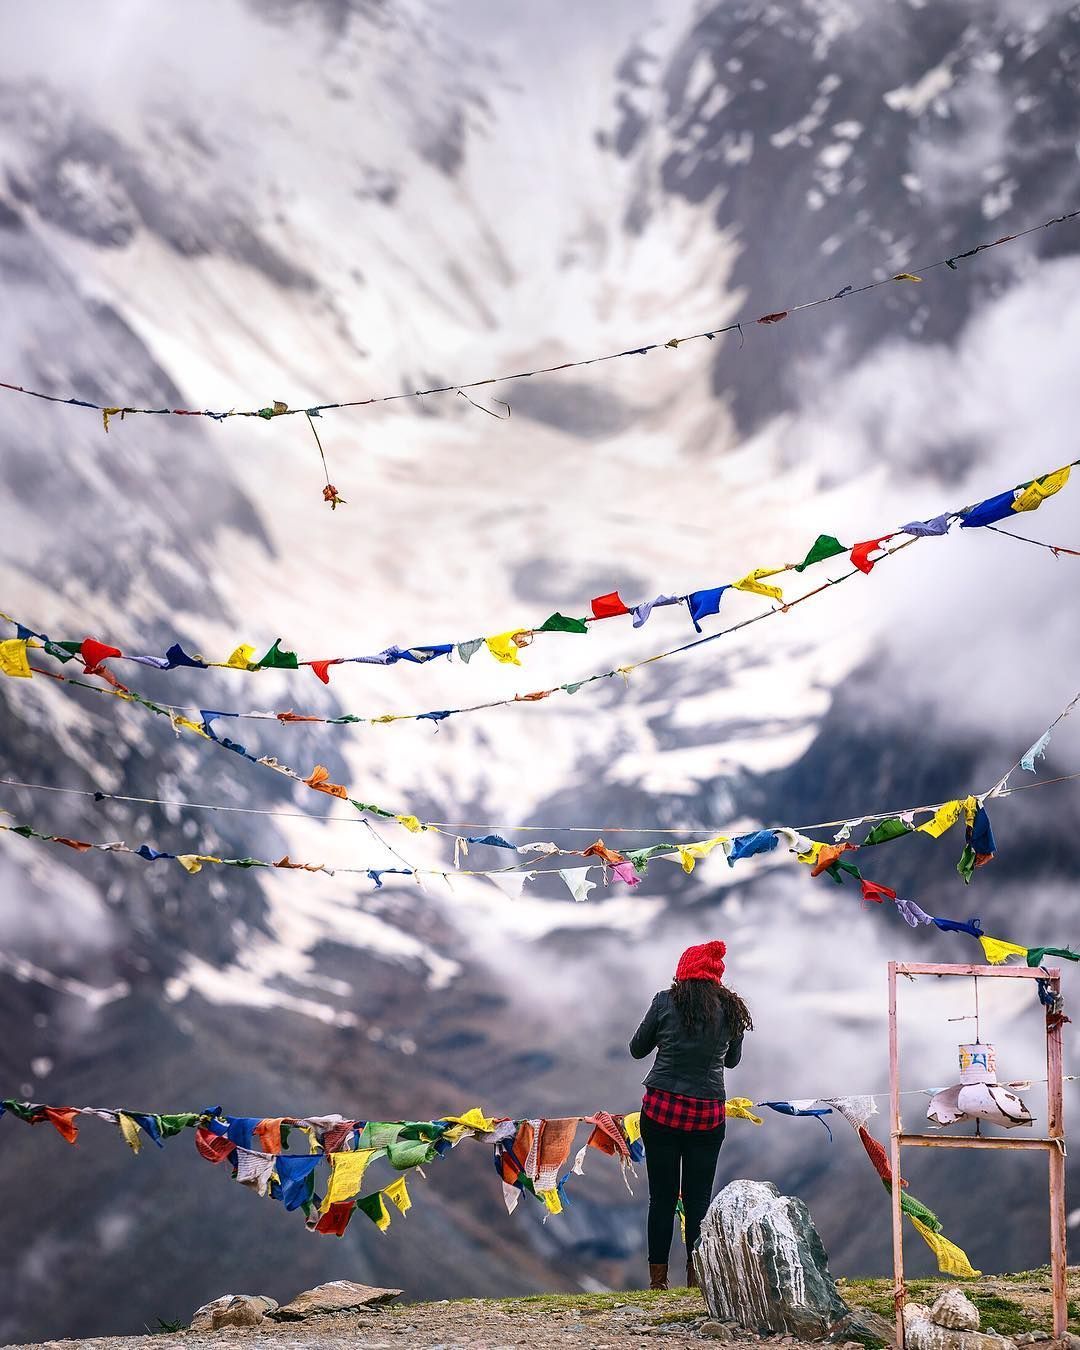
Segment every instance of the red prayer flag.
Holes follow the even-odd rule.
[[[81,645],[81,656],[84,662],[85,673],[91,674],[96,672],[102,661],[111,657],[117,657],[123,654],[120,650],[90,637],[85,637]]]
[[[324,1234],[331,1234],[339,1237],[343,1235],[355,1209],[355,1202],[350,1200],[332,1203],[328,1208],[327,1212],[320,1217],[314,1231]]]
[[[863,900],[881,903],[887,898],[896,900],[896,892],[890,888],[864,878],[861,882]]]
[[[337,660],[328,660],[314,660],[308,663],[319,680],[328,686],[329,680],[328,667],[333,664],[338,664]]]
[[[864,541],[856,544],[851,550],[850,559],[853,565],[867,575],[871,572],[878,558],[871,560],[868,555],[880,549],[883,543],[892,538],[892,534],[887,534],[876,539]]]
[[[65,845],[79,852],[84,852],[90,850],[93,846],[92,844],[71,838],[59,836],[50,836],[52,842]]]
[[[75,1144],[78,1136],[78,1126],[74,1123],[74,1119],[79,1113],[76,1108],[66,1107],[53,1107],[45,1106],[44,1111],[44,1118],[48,1120],[68,1143]]]
[[[592,616],[599,619],[625,614],[630,612],[616,591],[594,598],[591,602]]]
[[[864,1127],[859,1127],[858,1132],[860,1139],[869,1158],[882,1180],[891,1186],[892,1180],[892,1174],[890,1164],[884,1146],[872,1136],[868,1132]],[[901,1187],[907,1187],[907,1181],[901,1178],[900,1183]]]
[[[200,1155],[213,1163],[219,1163],[227,1158],[234,1150],[236,1145],[224,1135],[217,1135],[205,1127],[200,1126],[195,1131],[195,1146]]]
[[[760,324],[775,324],[785,319],[788,315],[788,311],[780,311],[764,315],[755,321]]]

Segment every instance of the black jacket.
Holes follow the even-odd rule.
[[[741,1059],[743,1035],[733,1033],[727,1015],[722,1010],[716,1023],[703,1032],[688,1033],[668,989],[657,993],[629,1045],[630,1054],[636,1059],[643,1059],[655,1049],[657,1053],[652,1069],[644,1080],[645,1086],[695,1098],[725,1100],[724,1067],[735,1067]]]

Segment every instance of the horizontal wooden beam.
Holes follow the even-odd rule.
[[[1053,1138],[1009,1137],[958,1135],[934,1135],[900,1134],[898,1138],[900,1146],[951,1147],[987,1149],[1040,1150],[1058,1149],[1060,1140]]]
[[[1060,968],[1043,969],[1024,966],[1010,965],[937,964],[927,963],[895,963],[896,974],[908,975],[971,976],[1041,979],[1047,979],[1053,982],[1060,978]]]

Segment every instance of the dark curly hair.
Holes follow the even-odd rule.
[[[751,1015],[743,999],[729,987],[710,980],[692,979],[680,981],[676,979],[671,986],[672,998],[686,1028],[691,1034],[705,1030],[716,1021],[721,1011],[725,1014],[733,1035],[738,1036],[753,1028]]]

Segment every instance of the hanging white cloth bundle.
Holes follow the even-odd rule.
[[[934,1094],[926,1111],[928,1120],[941,1127],[972,1119],[981,1120],[1007,1128],[1031,1125],[1034,1118],[1024,1102],[1011,1091],[997,1083],[997,1067],[994,1047],[987,1043],[978,1042],[959,1046],[961,1082]]]

